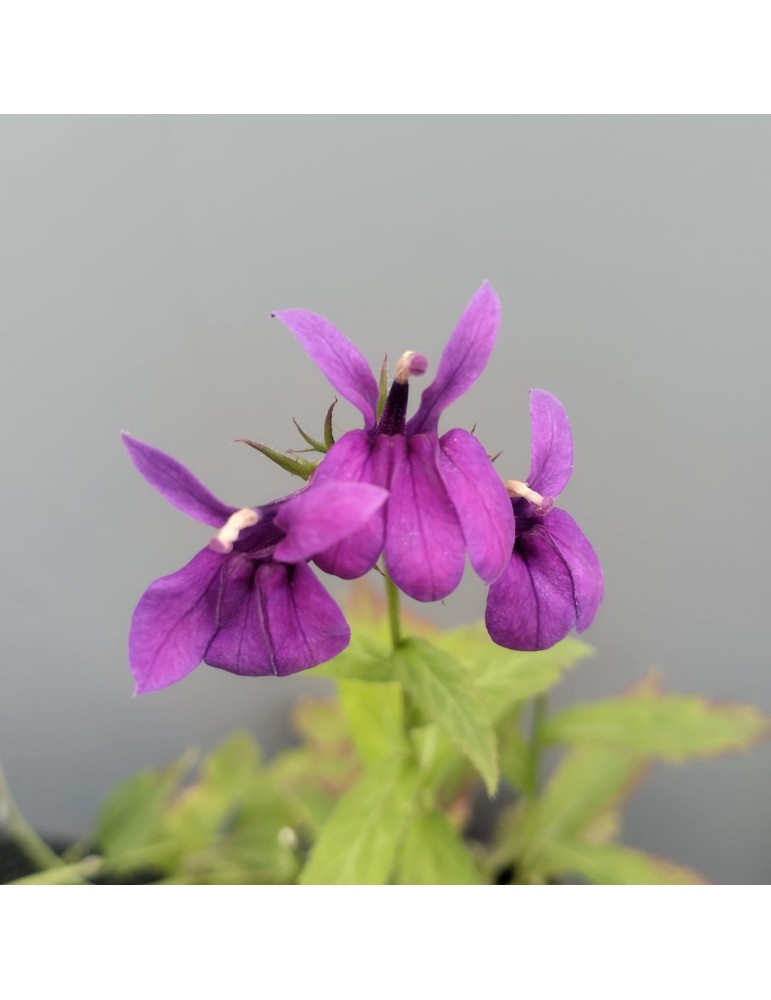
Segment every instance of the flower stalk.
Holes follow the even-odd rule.
[[[4,826],[18,847],[36,868],[43,870],[62,866],[62,860],[40,837],[26,819],[13,798],[6,777],[0,765],[0,826]]]

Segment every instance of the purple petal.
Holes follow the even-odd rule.
[[[206,548],[200,552],[182,569],[151,584],[140,600],[133,615],[129,639],[129,659],[138,694],[161,689],[182,679],[199,665],[216,628],[216,613],[220,584],[220,575],[225,563],[225,558]]]
[[[174,458],[150,445],[135,438],[126,432],[121,432],[123,443],[134,465],[147,482],[175,507],[202,523],[220,528],[237,509],[224,503],[217,498],[184,466]]]
[[[465,393],[484,370],[496,340],[500,318],[500,305],[496,293],[488,283],[484,282],[467,307],[443,352],[434,380],[423,392],[419,408],[407,425],[407,435],[436,430],[441,412],[455,400]]]
[[[505,488],[484,448],[476,438],[464,430],[454,428],[440,439],[439,469],[461,525],[472,565],[480,577],[488,584],[501,575],[508,564],[514,543],[515,525],[511,502]]]
[[[349,644],[350,631],[341,611],[305,563],[291,565],[269,562],[258,564],[241,558],[226,583],[220,610],[220,626],[205,655],[207,664],[241,675],[287,675],[313,667],[335,656]]]
[[[356,430],[347,433],[331,448],[313,477],[314,488],[328,483],[361,482],[388,488],[391,476],[393,438],[381,434],[371,441],[365,432]],[[365,574],[374,566],[383,548],[385,537],[385,507],[382,506],[373,513],[362,527],[349,536],[317,554],[314,561],[325,572],[346,579],[355,579]]]
[[[576,630],[580,633],[590,626],[595,616],[604,594],[603,572],[597,556],[592,546],[572,517],[564,510],[554,507],[545,518],[545,525],[550,537],[569,567],[572,576],[576,614]]]
[[[359,409],[364,418],[366,429],[374,428],[378,396],[378,385],[365,358],[349,339],[323,317],[309,311],[298,309],[290,309],[273,313],[297,338],[309,356],[323,372],[337,392]]]
[[[544,390],[532,389],[530,393],[531,443],[531,466],[527,484],[534,490],[546,497],[557,498],[571,477],[573,463],[573,448],[571,431],[567,413],[558,399]]]
[[[552,543],[544,527],[536,527],[517,537],[516,547],[506,570],[491,586],[488,593],[485,621],[489,633],[494,642],[506,648],[527,651],[547,649],[566,636],[576,624],[576,613],[572,576],[565,561]]]
[[[387,508],[385,551],[389,573],[399,588],[415,600],[432,601],[443,599],[456,588],[462,577],[465,559],[465,544],[459,521],[438,468],[438,441],[434,433],[407,437],[393,436],[394,460],[390,496]]]
[[[276,526],[286,533],[286,537],[278,544],[273,557],[281,562],[297,562],[306,561],[325,549],[349,536],[368,521],[372,515],[382,507],[389,493],[380,487],[364,483],[329,482],[315,485],[282,507],[275,519]]]

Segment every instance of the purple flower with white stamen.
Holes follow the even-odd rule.
[[[423,392],[418,410],[409,421],[406,417],[410,376],[424,374],[428,364],[425,357],[410,350],[401,356],[381,418],[377,420],[378,384],[361,352],[327,320],[313,313],[295,309],[274,313],[292,332],[338,392],[361,411],[365,429],[349,431],[333,445],[313,477],[314,484],[357,482],[379,485],[389,491],[389,500],[368,519],[362,528],[316,555],[313,560],[325,571],[346,579],[358,578],[372,568],[383,551],[389,574],[400,589],[419,601],[439,600],[453,591],[462,577],[466,551],[476,572],[488,584],[504,571],[510,557],[514,533],[508,496],[481,443],[469,432],[456,428],[439,437],[437,428],[441,412],[469,389],[485,368],[497,335],[500,311],[498,299],[490,284],[485,282],[470,302],[444,350],[435,379]]]
[[[603,597],[603,573],[596,553],[572,517],[565,511],[554,506],[554,501],[570,479],[573,463],[573,446],[569,422],[564,406],[553,396],[544,390],[530,390],[531,436],[531,470],[526,482],[507,481],[516,529],[516,538],[507,568],[489,589],[486,613],[487,629],[494,642],[507,648],[526,651],[547,649],[565,637],[572,628],[581,633],[591,624]]]
[[[123,442],[134,464],[147,481],[172,504],[196,520],[219,529],[217,535],[182,570],[151,583],[133,613],[129,642],[129,659],[138,694],[157,690],[181,680],[202,662],[241,675],[285,675],[311,668],[334,657],[349,645],[350,631],[341,611],[317,579],[306,561],[366,522],[385,501],[387,492],[373,485],[350,483],[305,486],[295,493],[258,508],[236,508],[222,503],[185,467],[170,456],[124,433]]]

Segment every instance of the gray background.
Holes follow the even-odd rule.
[[[525,477],[528,461],[527,388],[546,387],[562,399],[571,417],[576,445],[575,474],[562,500],[597,548],[606,571],[607,597],[588,638],[601,652],[560,687],[560,702],[619,692],[657,665],[668,688],[771,706],[767,648],[769,539],[768,384],[771,122],[765,117],[6,117],[0,120],[0,277],[3,484],[1,756],[22,807],[42,830],[73,835],[86,829],[105,790],[135,769],[174,757],[190,744],[207,747],[234,726],[251,726],[269,751],[287,739],[286,710],[300,693],[321,688],[311,677],[247,681],[203,666],[179,686],[134,700],[124,647],[132,608],[147,583],[183,565],[210,534],[163,502],[133,470],[116,436],[121,426],[186,461],[225,501],[253,505],[286,491],[286,476],[231,439],[250,435],[286,448],[296,445],[291,416],[316,432],[333,393],[290,335],[269,318],[270,309],[300,305],[328,316],[378,365],[384,351],[421,350],[435,363],[459,313],[484,277],[494,284],[503,302],[503,326],[493,360],[476,387],[445,416],[443,426],[476,424],[507,477]],[[771,882],[771,748],[724,760],[658,769],[629,808],[626,840],[700,869],[718,882]],[[428,612],[447,622],[471,620],[483,612],[484,590],[469,571],[459,592]],[[341,404],[340,427],[358,426],[358,413]]]

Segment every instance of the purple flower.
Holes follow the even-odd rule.
[[[347,432],[330,450],[314,476],[314,483],[357,482],[379,485],[389,491],[389,500],[368,519],[362,528],[313,557],[324,571],[346,579],[358,578],[372,568],[383,550],[388,572],[400,589],[419,601],[439,600],[453,591],[462,577],[466,551],[476,572],[486,583],[495,580],[504,570],[510,557],[514,529],[507,494],[482,445],[472,434],[458,428],[438,437],[439,414],[475,382],[487,363],[497,335],[500,310],[497,295],[485,282],[470,302],[444,350],[435,379],[423,392],[418,411],[406,421],[409,376],[425,373],[427,358],[410,350],[401,356],[381,418],[377,420],[378,384],[361,352],[330,323],[314,313],[293,309],[274,314],[289,328],[338,392],[361,411],[365,429]]]
[[[349,644],[350,631],[341,611],[316,578],[306,560],[364,523],[387,499],[384,489],[361,484],[311,485],[263,507],[238,509],[221,502],[186,468],[170,456],[124,433],[122,439],[133,463],[146,480],[173,505],[196,520],[219,529],[217,536],[182,569],[151,584],[142,596],[133,614],[129,642],[129,657],[137,693],[159,690],[182,679],[202,662],[241,675],[286,675],[312,667],[337,655]]]
[[[569,421],[564,407],[554,396],[542,390],[530,390],[531,436],[531,470],[526,483],[511,480],[507,484],[516,525],[516,538],[509,563],[504,573],[489,589],[485,623],[491,637],[498,645],[517,650],[542,650],[550,647],[566,636],[573,627],[581,633],[592,623],[603,596],[603,573],[596,553],[571,516],[553,503],[570,478],[573,462],[573,448]]]

